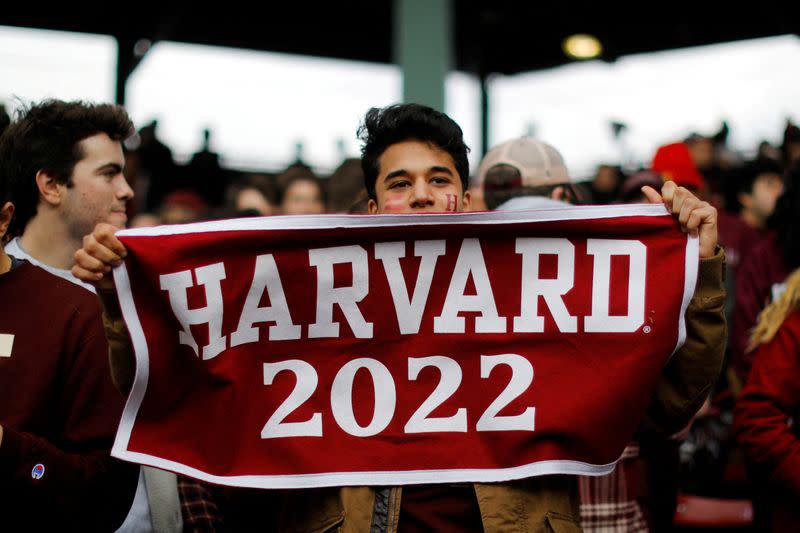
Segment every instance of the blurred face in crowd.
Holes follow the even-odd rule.
[[[598,167],[597,172],[593,180],[593,187],[595,191],[610,193],[617,187],[619,178],[617,171],[613,167],[606,165],[602,165]]]
[[[161,219],[156,214],[152,213],[148,213],[140,213],[134,216],[131,220],[129,224],[129,228],[152,227],[161,224]]]
[[[368,209],[370,213],[400,213],[453,212],[469,210],[471,197],[469,191],[465,192],[453,159],[447,152],[429,143],[411,140],[394,144],[388,147],[379,158],[379,171],[375,186],[376,200],[369,199]]]
[[[207,207],[201,196],[195,192],[186,190],[179,190],[172,193],[165,198],[159,211],[158,215],[162,224],[179,224],[195,222],[205,218]]]
[[[786,156],[790,166],[796,162],[800,161],[800,142],[792,142],[786,144]]]
[[[63,185],[64,193],[62,202],[63,218],[73,236],[80,238],[92,232],[93,228],[100,222],[108,223],[118,228],[124,228],[127,222],[126,207],[127,203],[134,195],[123,174],[125,162],[121,143],[113,140],[105,133],[100,133],[82,140],[78,145],[83,157],[74,167],[70,185]]]
[[[712,140],[707,138],[698,138],[687,144],[693,161],[699,170],[707,170],[712,166],[714,159],[714,146]]]
[[[268,216],[273,214],[273,207],[261,192],[254,188],[245,188],[239,192],[236,198],[236,203],[235,208],[240,211],[253,210],[264,216]]]
[[[300,179],[291,183],[285,192],[283,199],[282,208],[283,213],[288,215],[319,214],[324,213],[324,207],[321,190],[319,186],[316,182],[305,179]]]
[[[745,209],[756,223],[763,225],[769,216],[773,213],[777,199],[783,191],[783,183],[780,175],[775,173],[762,173],[754,181],[751,194],[740,194],[740,201]]]

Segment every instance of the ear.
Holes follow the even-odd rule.
[[[463,195],[462,200],[462,211],[469,211],[471,206],[472,200],[471,194],[469,190],[466,190]]]
[[[6,202],[0,209],[0,241],[4,237],[7,231],[14,212],[14,205],[10,202]]]
[[[370,214],[377,214],[379,213],[378,206],[376,201],[372,199],[370,199],[369,198],[367,206],[369,215]]]
[[[42,200],[47,203],[54,206],[60,205],[63,196],[64,184],[60,184],[56,178],[42,170],[41,170],[36,173],[36,183]]]
[[[737,199],[741,206],[746,208],[750,206],[752,199],[752,195],[748,193],[743,192],[739,192],[737,195]]]

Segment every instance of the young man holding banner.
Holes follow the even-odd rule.
[[[110,457],[110,450],[123,406],[123,399],[110,382],[107,349],[98,302],[88,291],[4,250],[2,244],[15,214],[12,180],[22,173],[13,149],[18,122],[0,136],[0,307],[0,498],[2,513],[2,530],[111,532],[122,523],[134,497],[139,467]],[[51,144],[41,143],[34,147],[51,154],[56,151]],[[56,136],[63,141],[63,131],[57,130]]]
[[[194,468],[193,472],[202,479],[241,486],[314,489],[265,492],[262,496],[282,498],[277,517],[262,514],[261,520],[277,519],[275,527],[282,531],[324,531],[337,527],[346,532],[367,531],[422,531],[437,530],[460,531],[580,531],[575,477],[564,473],[608,473],[630,434],[613,435],[616,427],[614,412],[633,402],[624,394],[602,410],[611,422],[595,430],[591,437],[567,434],[570,426],[579,426],[593,418],[594,398],[605,390],[630,386],[630,379],[592,384],[594,392],[585,390],[583,379],[602,367],[617,365],[614,359],[591,364],[582,362],[591,343],[611,342],[607,354],[623,360],[629,355],[619,350],[631,345],[632,337],[608,335],[618,326],[646,344],[645,339],[664,349],[663,357],[650,364],[649,368],[654,377],[643,382],[652,383],[652,387],[633,386],[645,394],[644,401],[655,391],[644,422],[669,434],[684,426],[699,407],[721,368],[725,332],[722,285],[722,254],[716,250],[716,211],[684,189],[666,183],[660,197],[655,191],[647,191],[652,202],[662,202],[675,217],[683,230],[700,237],[694,240],[680,236],[666,216],[654,207],[645,205],[636,221],[648,229],[642,235],[644,241],[656,224],[670,231],[652,241],[655,248],[660,242],[685,243],[687,273],[676,273],[675,278],[686,280],[671,297],[670,314],[686,313],[685,328],[682,316],[668,322],[667,313],[643,295],[628,290],[628,308],[640,307],[639,312],[644,316],[646,304],[650,309],[646,324],[635,318],[631,321],[610,309],[621,304],[607,294],[612,282],[587,268],[592,260],[583,260],[580,267],[568,261],[582,254],[592,256],[598,271],[605,267],[608,272],[629,272],[629,287],[634,287],[638,275],[643,287],[647,274],[643,260],[640,265],[633,258],[649,252],[640,241],[628,240],[623,243],[629,251],[630,264],[620,269],[613,252],[604,251],[609,243],[621,243],[620,239],[588,239],[585,246],[579,233],[584,223],[573,215],[529,213],[521,218],[501,214],[457,215],[434,215],[423,219],[411,218],[408,214],[459,212],[469,207],[467,150],[459,127],[448,116],[423,106],[409,104],[370,110],[359,134],[364,142],[362,163],[368,192],[370,213],[401,215],[381,218],[341,217],[271,222],[276,237],[274,253],[259,255],[255,268],[249,267],[253,280],[249,293],[245,284],[241,290],[248,294],[237,329],[229,335],[222,335],[223,312],[219,309],[224,303],[221,292],[242,282],[228,270],[236,259],[192,269],[186,255],[177,256],[155,280],[160,287],[151,292],[156,300],[166,298],[175,314],[162,315],[146,301],[124,298],[121,313],[109,274],[128,255],[148,254],[143,239],[129,233],[123,236],[125,246],[110,226],[99,225],[85,240],[83,249],[76,253],[75,276],[97,285],[106,311],[107,334],[111,347],[116,382],[126,391],[133,387],[134,408],[148,409],[144,392],[159,384],[155,369],[163,365],[157,354],[159,347],[178,338],[171,328],[148,339],[139,334],[142,323],[156,326],[166,321],[181,329],[179,347],[174,348],[174,357],[165,352],[167,367],[176,359],[188,356],[184,372],[214,367],[224,373],[222,366],[244,360],[240,346],[257,343],[263,335],[270,338],[269,350],[259,352],[271,361],[285,355],[292,360],[264,363],[264,385],[280,387],[276,375],[285,369],[296,374],[298,384],[292,395],[299,394],[301,376],[313,376],[313,381],[305,381],[309,400],[317,386],[317,372],[330,361],[343,365],[330,386],[330,406],[334,420],[346,434],[335,433],[330,413],[309,413],[296,404],[301,415],[284,421],[292,413],[286,413],[275,423],[276,411],[261,431],[262,452],[253,456],[256,462],[261,461],[265,452],[281,459],[276,469],[282,472],[303,456],[304,460],[297,464],[300,473],[265,477],[225,474]],[[409,399],[412,395],[403,377],[390,375],[385,365],[395,365],[397,360],[408,364],[408,381],[414,382],[424,366],[439,367],[442,387],[447,381],[444,375],[457,376],[449,384],[460,391],[449,394],[469,407],[456,409],[442,400],[436,405],[448,407],[440,412],[431,407],[424,416],[416,417],[424,407],[419,408],[402,429],[393,413],[407,409],[406,402],[396,402],[395,387]],[[537,367],[534,388],[541,392],[535,408],[522,406],[522,414],[512,416],[500,406],[490,417],[491,405],[476,423],[465,413],[481,414],[473,409],[477,403],[494,398],[496,393],[483,387],[494,366],[507,366],[513,370],[509,388],[517,381],[522,383],[518,396],[528,389],[534,376],[530,358],[535,358]],[[373,380],[371,407],[374,421],[362,427],[355,413],[362,407],[352,400],[364,390],[355,391],[356,371],[366,368]],[[292,283],[289,278],[304,267],[280,252],[298,238],[310,239],[308,260],[318,277]],[[421,257],[416,285],[410,292],[399,262],[408,243],[386,242],[403,238],[421,238],[413,242],[416,257]],[[540,349],[545,351],[549,343],[567,342],[560,359],[557,354],[547,361],[537,353],[524,357],[504,350],[524,350],[524,343],[513,345],[516,339],[547,339]],[[529,237],[521,237],[503,247],[492,248],[492,252],[505,260],[485,265],[493,256],[482,256],[481,246],[491,249],[493,240],[502,241],[509,230],[528,228],[526,217],[544,221]],[[523,441],[511,441],[518,433],[543,439],[543,456],[549,460],[530,459],[526,464],[497,468],[508,463],[507,459],[528,453]],[[122,457],[149,459],[150,455],[134,449],[145,442],[138,438],[136,425],[126,425],[119,452]],[[624,235],[627,229],[604,210],[582,211],[582,217],[598,217],[591,224],[607,227],[610,235]],[[231,222],[223,238],[242,256],[250,225]],[[195,231],[188,228],[151,232],[165,238],[158,253],[170,256],[171,240]],[[491,283],[498,285],[521,275],[523,306],[519,308],[519,293],[509,296],[512,289],[492,292]],[[335,457],[343,465],[333,473],[317,467],[305,469],[304,461],[316,465],[321,456]],[[122,313],[129,322],[139,364],[149,366],[133,377],[133,349]],[[577,418],[562,417],[557,413],[559,403],[577,405]],[[306,301],[311,295],[296,296],[316,278],[316,307]],[[395,331],[393,319],[379,303],[394,302],[400,332]],[[549,452],[563,446],[584,450],[591,458],[559,452]],[[350,235],[365,235],[364,245],[332,246],[337,241],[352,243]],[[552,316],[537,317],[539,295],[546,302]],[[461,245],[457,260],[445,256],[452,240]],[[154,464],[183,471],[183,463],[155,460]],[[539,261],[539,255],[558,258],[558,263],[543,259],[539,268],[527,267],[529,261]],[[233,443],[234,454],[245,455],[250,443]],[[126,266],[114,271],[117,282],[128,282]],[[214,434],[195,435],[207,451]],[[305,335],[316,343],[286,349]],[[353,270],[341,275],[334,266],[349,262]],[[388,281],[368,277],[382,266]],[[447,295],[441,294],[442,275],[450,277]],[[455,266],[441,270],[434,268],[438,257],[439,263],[453,261]],[[638,417],[621,425],[631,433],[639,421]],[[353,354],[381,356],[381,352],[387,352],[381,360],[363,357],[352,361]],[[212,388],[225,388],[225,380],[215,379],[207,383]],[[424,312],[443,302],[439,317]],[[648,264],[657,269],[662,255],[653,255]],[[299,447],[285,448],[292,434],[298,439]],[[699,246],[700,266],[689,264],[698,251],[690,246]],[[205,296],[196,298],[188,293],[204,286]],[[578,328],[579,306],[585,313],[582,332]],[[325,447],[322,427],[336,445]],[[452,238],[453,231],[484,238]],[[268,292],[270,306],[260,308],[263,292]],[[569,346],[579,346],[578,336],[588,339],[580,350],[570,350]],[[236,418],[244,426],[249,413],[242,410]],[[520,316],[500,316],[498,309],[512,312],[521,311]],[[355,337],[352,345],[343,349],[344,335]],[[474,339],[477,349],[468,344],[454,345],[462,339]],[[318,348],[328,350],[315,360],[310,353]],[[563,229],[572,239],[551,238]],[[206,406],[208,414],[218,409],[215,399]],[[351,465],[372,460],[376,461],[359,470]],[[520,410],[520,404],[505,402],[512,412]],[[426,291],[438,291],[425,306]],[[472,447],[464,442],[476,435],[479,442]],[[582,385],[566,393],[570,380]],[[390,353],[397,345],[407,351],[399,355]],[[120,291],[127,291],[140,283],[132,280],[128,287],[120,287]],[[558,397],[552,406],[546,404],[545,396]],[[149,363],[142,357],[146,346],[151,352]],[[522,270],[509,264],[515,259],[522,261]],[[474,331],[465,330],[465,322],[472,324],[475,312]],[[279,402],[287,397],[289,389],[280,389],[280,398]],[[663,367],[677,341],[679,348]],[[221,231],[222,225],[205,228],[210,232]],[[479,361],[481,378],[471,366]],[[619,444],[619,448],[605,446],[609,439]],[[242,381],[236,390],[242,392],[249,386]],[[650,276],[647,287],[660,284]],[[594,456],[592,448],[609,449]],[[169,416],[179,418],[180,405]],[[149,407],[154,414],[159,410],[154,402]],[[474,466],[470,461],[471,455],[480,458]],[[457,361],[442,354],[449,354],[453,357],[468,356]],[[560,360],[571,370],[560,370]],[[171,392],[161,386],[161,392],[169,397]],[[435,448],[425,448],[427,442],[435,442]],[[193,383],[206,378],[201,372]],[[461,385],[462,368],[467,385]],[[320,379],[320,389],[330,385]],[[517,307],[513,310],[510,303],[515,297]],[[690,273],[697,274],[697,288]],[[226,328],[237,326],[228,319]],[[319,232],[311,236],[304,228]],[[307,328],[295,323],[311,322]],[[414,457],[425,467],[415,466]],[[349,381],[342,378],[347,368]],[[516,225],[502,225],[512,219]],[[343,229],[351,225],[353,234]],[[437,356],[416,357],[420,353]],[[229,442],[226,435],[219,445]],[[193,401],[206,401],[195,395]],[[615,418],[626,419],[624,412]],[[374,249],[374,258],[366,251]],[[394,463],[404,468],[391,468]],[[340,327],[349,323],[350,329]]]

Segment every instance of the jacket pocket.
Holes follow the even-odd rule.
[[[336,531],[343,525],[345,513],[338,494],[339,488],[324,488],[322,489],[307,489],[292,491],[286,491],[282,509],[279,530],[286,533],[326,533]]]
[[[334,517],[329,517],[326,522],[318,523],[316,528],[308,531],[311,533],[332,533],[340,531],[344,521],[344,514]]]
[[[546,513],[545,519],[549,531],[553,533],[583,533],[583,530],[579,523],[571,516],[556,512],[550,511]]]

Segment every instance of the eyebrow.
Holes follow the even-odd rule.
[[[105,171],[106,170],[113,170],[116,172],[122,172],[123,168],[122,166],[116,163],[106,163],[96,169],[96,173],[101,173]]]
[[[396,177],[406,176],[410,173],[405,169],[399,169],[389,173],[385,176],[384,181],[387,181]],[[428,169],[428,172],[438,172],[445,173],[453,177],[453,171],[447,167],[443,166],[433,166]]]
[[[452,176],[454,174],[453,173],[450,168],[442,166],[434,166],[429,169],[430,171],[446,173]]]

